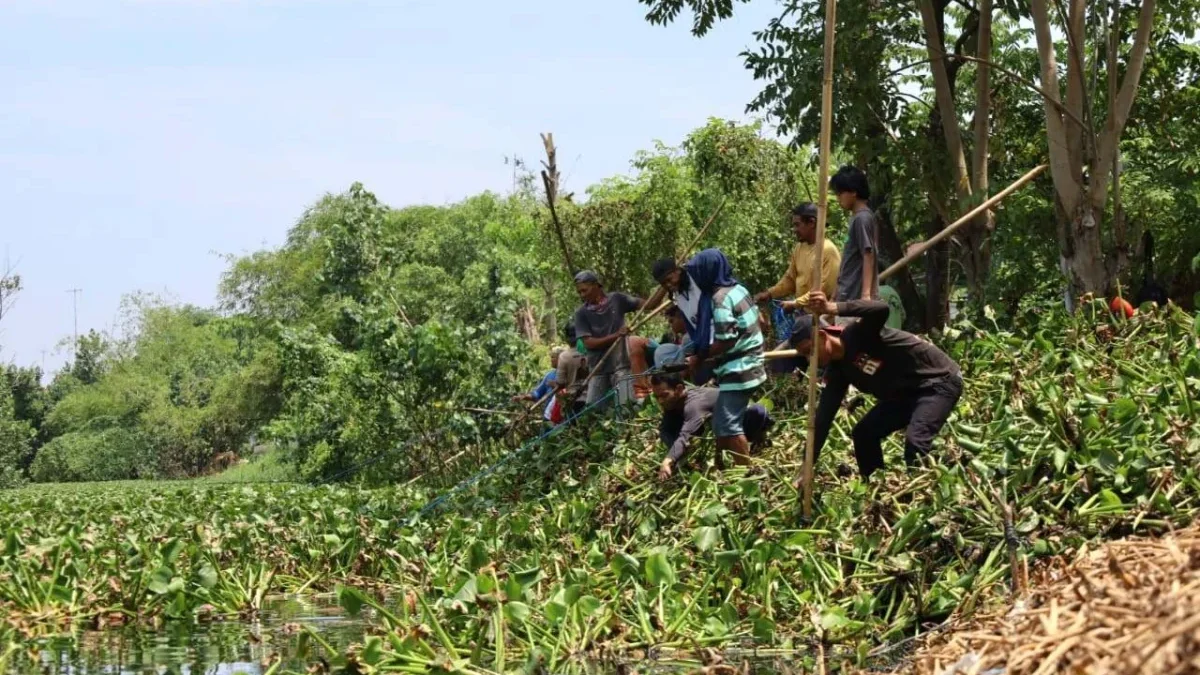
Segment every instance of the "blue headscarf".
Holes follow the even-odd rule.
[[[703,358],[712,342],[713,295],[718,288],[734,286],[740,283],[732,276],[732,269],[726,257],[719,249],[711,248],[699,252],[684,265],[684,270],[695,283],[701,294],[701,300],[698,305],[696,326],[686,323],[689,334],[696,347],[697,354]],[[680,292],[686,296],[688,286],[684,283]]]

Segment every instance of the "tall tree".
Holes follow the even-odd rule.
[[[1056,195],[1061,269],[1067,277],[1071,296],[1087,292],[1103,292],[1127,260],[1128,242],[1122,219],[1113,219],[1113,248],[1109,256],[1103,252],[1101,229],[1109,196],[1109,184],[1117,170],[1118,145],[1130,116],[1141,77],[1155,16],[1156,0],[1128,4],[1115,0],[1109,4],[1079,0],[1069,0],[1065,9],[1056,1],[1054,16],[1046,0],[1031,0],[1030,6],[1039,55],[1051,173]],[[1109,80],[1103,106],[1096,104],[1097,87],[1089,83],[1085,26],[1111,11],[1104,55]],[[1065,103],[1061,97],[1058,57],[1053,31],[1057,20],[1062,23],[1067,45]],[[1117,86],[1119,46],[1126,42],[1128,21],[1134,12],[1138,17],[1124,65],[1124,74]]]

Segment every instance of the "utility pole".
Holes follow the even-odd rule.
[[[73,288],[65,291],[72,294],[73,314],[73,337],[73,362],[77,361],[78,351],[78,335],[77,302],[78,295],[83,291],[79,288]]]

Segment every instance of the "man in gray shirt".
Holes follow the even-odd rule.
[[[645,304],[645,300],[620,292],[605,293],[595,272],[584,270],[575,276],[576,289],[583,305],[576,310],[574,317],[575,331],[587,350],[587,363],[592,376],[588,383],[587,400],[588,405],[596,404],[612,389],[616,388],[618,404],[626,404],[633,400],[633,383],[630,371],[630,361],[625,338],[629,335],[624,315],[638,310]],[[615,342],[617,345],[608,356],[603,358]]]
[[[687,453],[704,429],[715,408],[719,390],[713,387],[699,387],[691,388],[676,374],[655,374],[651,379],[654,395],[663,411],[663,415],[659,428],[660,438],[669,449],[668,454],[661,464],[658,476],[661,481],[669,479],[674,469]],[[774,423],[764,406],[757,404],[748,405],[743,415],[743,425],[745,434],[753,449],[765,442],[766,433]],[[717,468],[723,468],[723,460],[718,449],[716,460]]]
[[[852,214],[838,277],[836,300],[842,301],[879,298],[877,257],[878,243],[878,223],[867,202],[869,195],[869,185],[866,174],[856,167],[847,165],[841,168],[830,180],[830,187],[836,194],[841,207]]]

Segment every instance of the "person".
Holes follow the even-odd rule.
[[[543,411],[543,419],[547,422],[551,422],[555,400],[549,395],[556,391],[557,371],[560,361],[560,357],[564,350],[560,348],[554,348],[551,352],[551,369],[544,376],[537,386],[531,392],[512,397],[514,401],[527,401],[532,402],[546,400]]]
[[[711,387],[688,387],[686,382],[677,374],[655,374],[651,379],[654,396],[663,412],[659,427],[660,438],[669,451],[661,464],[658,476],[660,480],[668,479],[689,451],[716,409],[719,390]],[[767,433],[774,423],[765,407],[759,404],[754,404],[747,407],[743,414],[742,423],[747,438],[751,444],[757,447],[765,443]],[[714,461],[721,469],[725,463],[719,448]]]
[[[633,384],[630,374],[630,360],[626,338],[630,335],[624,316],[643,307],[645,300],[620,292],[605,292],[596,273],[589,270],[578,272],[574,280],[577,292],[583,304],[575,311],[574,322],[576,332],[587,351],[587,360],[591,376],[587,392],[587,405],[598,404],[611,390],[615,389],[618,404],[629,404],[634,398]],[[616,347],[605,357],[615,342]]]
[[[650,364],[654,362],[654,355],[660,345],[655,341],[646,337],[634,335],[629,335],[626,345],[630,360],[631,372],[633,377],[634,401],[640,405],[651,393],[651,384],[647,373],[650,369]]]
[[[691,340],[687,332],[687,325],[682,310],[676,305],[671,305],[664,314],[671,330],[663,336],[662,342],[654,352],[654,365],[656,369],[661,369],[665,366],[685,363],[689,353],[694,353]],[[711,369],[701,363],[689,379],[694,384],[703,384],[712,379]]]
[[[788,267],[782,278],[772,287],[755,295],[755,302],[760,304],[772,299],[778,299],[800,294],[797,304],[801,307],[806,305],[803,295],[811,287],[812,273],[816,252],[816,230],[818,213],[816,204],[805,202],[792,209],[791,223],[797,242],[792,249]],[[841,255],[836,246],[831,240],[825,238],[822,256],[821,288],[829,297],[836,294]]]
[[[809,298],[810,311],[823,315],[855,317],[859,320],[849,325],[824,327],[813,336],[811,324],[797,325],[797,349],[811,350],[814,337],[818,338],[818,357],[820,365],[826,365],[827,383],[821,395],[816,415],[814,461],[823,446],[839,407],[850,385],[877,398],[876,404],[852,430],[854,452],[861,475],[866,479],[884,465],[882,441],[896,430],[905,429],[905,462],[910,466],[930,451],[933,439],[945,424],[961,395],[963,383],[959,366],[937,347],[909,333],[884,327],[889,314],[887,303],[876,300],[829,301],[823,293],[815,292]]]
[[[879,287],[879,298],[887,303],[889,307],[889,316],[885,326],[892,329],[901,330],[903,327],[906,315],[901,296],[899,293],[892,285],[886,283]]]
[[[734,278],[728,260],[718,248],[702,250],[681,268],[670,258],[659,259],[652,267],[652,274],[662,289],[696,308],[692,317],[682,303],[687,330],[693,342],[694,354],[687,359],[690,373],[706,362],[711,362],[719,391],[713,418],[713,424],[718,450],[731,450],[736,464],[749,463],[749,446],[742,423],[743,415],[758,388],[766,379],[763,354],[763,338],[758,318],[758,310],[749,291]]]
[[[867,202],[870,193],[867,175],[856,167],[848,165],[841,168],[830,180],[830,189],[836,194],[840,207],[852,214],[846,243],[842,253],[835,298],[838,302],[862,299],[879,299],[877,259],[878,241],[878,223]],[[843,319],[838,323],[847,323]]]
[[[552,422],[558,423],[578,414],[586,404],[585,399],[581,396],[588,371],[585,354],[574,347],[567,347],[559,356],[555,379],[558,408],[557,421],[552,414]],[[569,346],[577,344],[578,340],[573,323],[569,322],[563,331]]]

